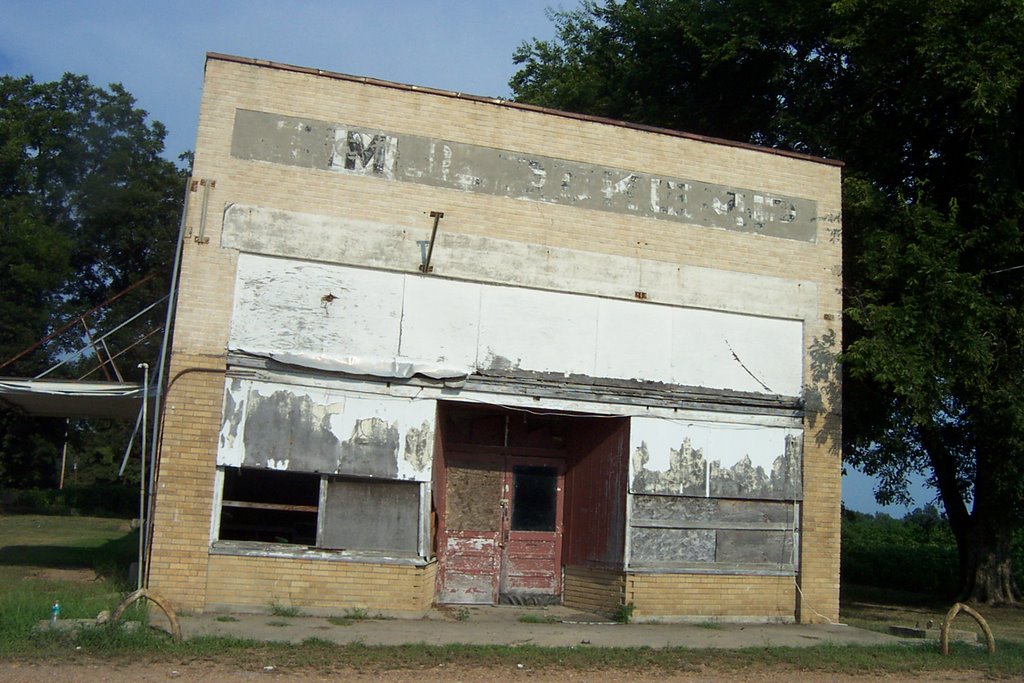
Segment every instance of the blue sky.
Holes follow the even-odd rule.
[[[194,146],[205,52],[219,52],[486,96],[509,96],[508,80],[516,70],[511,58],[516,46],[531,38],[550,38],[555,32],[545,8],[574,8],[577,0],[339,0],[162,1],[158,0],[6,0],[0,18],[0,73],[16,76],[30,74],[40,81],[56,80],[64,71],[88,75],[95,84],[122,83],[144,109],[167,126],[166,153],[169,159]],[[871,480],[851,469],[844,481],[844,500],[851,509],[902,516],[907,510],[901,507],[879,508],[871,494]],[[933,494],[917,486],[917,505],[930,501]]]

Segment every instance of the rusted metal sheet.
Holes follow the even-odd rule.
[[[232,140],[232,156],[341,173],[524,200],[647,217],[702,226],[809,242],[816,241],[817,201],[681,178],[463,143],[241,109],[236,111]]]

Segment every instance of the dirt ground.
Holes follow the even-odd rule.
[[[470,683],[484,683],[496,681],[528,681],[532,683],[552,683],[564,681],[589,681],[601,678],[609,673],[632,682],[646,683],[711,681],[729,683],[789,680],[847,683],[877,681],[979,681],[988,679],[982,672],[924,672],[917,674],[880,675],[876,674],[853,675],[800,671],[789,668],[769,667],[737,671],[725,671],[702,667],[691,672],[637,671],[624,672],[551,668],[537,670],[500,665],[471,667],[443,665],[431,670],[417,669],[365,671],[341,668],[327,670],[283,669],[268,665],[261,669],[242,669],[227,662],[213,661],[173,663],[163,662],[112,662],[83,660],[69,663],[34,663],[0,662],[0,681],[16,683],[38,683],[42,681],[58,681],[62,683],[108,682],[113,683],[171,681],[210,683],[214,682],[239,683],[287,681],[387,681],[391,683],[422,683],[430,681],[462,681]]]

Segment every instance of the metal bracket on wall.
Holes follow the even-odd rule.
[[[204,179],[192,180],[190,187],[190,192],[196,192],[201,185],[203,190],[200,220],[198,232],[194,239],[197,244],[207,244],[209,241],[209,237],[205,236],[206,219],[210,189],[215,188],[216,184],[216,180]]]
[[[429,273],[433,271],[433,267],[430,265],[440,219],[444,217],[444,212],[432,211],[428,214],[434,219],[433,226],[425,261],[419,265],[419,270],[424,273]]]

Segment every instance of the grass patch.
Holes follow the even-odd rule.
[[[1000,643],[995,656],[990,658],[982,648],[957,645],[951,657],[941,657],[936,646],[820,646],[805,648],[750,648],[730,651],[677,648],[558,648],[462,645],[435,646],[420,644],[393,646],[340,645],[320,639],[308,639],[299,644],[266,643],[218,638],[201,638],[178,644],[148,628],[129,633],[119,629],[97,629],[73,639],[57,633],[43,633],[32,652],[23,654],[25,659],[71,659],[77,656],[74,648],[79,645],[92,660],[168,662],[199,658],[221,660],[241,669],[257,669],[272,661],[278,672],[315,670],[326,675],[351,670],[379,672],[402,669],[434,670],[443,665],[448,673],[457,679],[459,668],[491,667],[515,671],[521,663],[525,669],[573,672],[604,671],[630,673],[674,674],[698,671],[766,675],[796,679],[812,671],[819,674],[902,675],[925,675],[932,672],[980,672],[991,677],[1015,677],[1024,671],[1024,647],[1017,643]]]
[[[216,618],[216,621],[221,622],[237,622],[240,620],[234,616],[228,615],[223,615]]]
[[[33,630],[39,622],[48,619],[53,601],[61,602],[60,619],[94,619],[102,610],[114,610],[131,587],[126,584],[128,565],[136,559],[138,538],[137,531],[130,531],[127,520],[89,517],[58,517],[38,515],[2,515],[0,519],[0,535],[5,544],[0,550],[0,656],[30,647],[36,635]],[[58,634],[42,635],[42,643]]]

